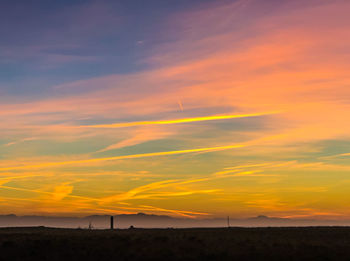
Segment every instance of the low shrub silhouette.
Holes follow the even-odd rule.
[[[350,228],[344,227],[279,228],[251,228],[165,229],[145,229],[105,230],[71,229],[53,229],[40,227],[42,228],[14,228],[0,229],[0,260],[19,260],[23,261],[30,260],[82,260],[86,261],[95,260],[230,260],[350,260]]]

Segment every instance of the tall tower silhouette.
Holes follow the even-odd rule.
[[[112,215],[110,218],[110,229],[113,230],[114,228],[114,218]]]

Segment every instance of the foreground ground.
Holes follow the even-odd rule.
[[[85,260],[198,260],[342,260],[350,260],[350,228],[332,227],[316,227],[312,228],[251,228],[183,229],[154,229],[104,230],[58,229],[42,228],[8,228],[0,229],[0,260]]]

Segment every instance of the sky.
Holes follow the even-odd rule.
[[[350,2],[346,0],[268,0],[178,1],[164,0],[132,1],[54,0],[1,0],[0,16],[0,214],[67,216],[85,216],[91,214],[149,213],[197,219],[230,216],[240,218],[262,215],[293,218],[350,219],[350,50]]]

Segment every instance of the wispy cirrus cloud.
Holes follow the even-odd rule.
[[[171,151],[155,152],[148,153],[119,156],[100,158],[96,158],[76,160],[69,161],[55,162],[45,162],[40,164],[34,165],[15,166],[9,167],[0,167],[0,171],[19,170],[24,169],[24,170],[40,168],[57,167],[67,165],[85,164],[99,162],[127,159],[143,158],[147,157],[164,156],[182,154],[192,153],[222,151],[222,150],[235,149],[244,147],[244,145],[236,144],[238,145],[231,145],[214,147],[202,148],[182,150]]]
[[[128,137],[125,139],[116,143],[110,145],[96,152],[103,152],[111,150],[114,150],[130,146],[138,145],[139,144],[150,141],[163,139],[170,136],[175,134],[176,132],[173,130],[163,129],[151,127],[152,128],[148,127],[147,128],[143,128],[134,130],[128,132]]]
[[[122,123],[102,124],[98,125],[90,125],[82,126],[80,127],[97,128],[118,128],[129,127],[149,125],[165,125],[185,123],[209,121],[220,120],[236,119],[241,118],[257,117],[267,115],[276,114],[280,112],[275,111],[277,112],[270,112],[254,113],[246,114],[226,115],[222,115],[206,116],[200,117],[188,118],[169,120],[147,121],[132,122]]]

